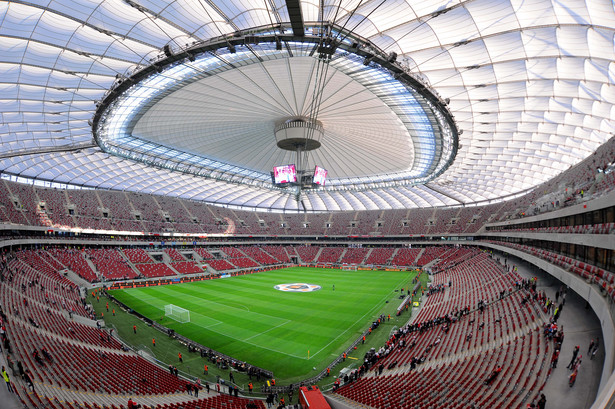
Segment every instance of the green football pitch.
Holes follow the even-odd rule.
[[[314,375],[313,368],[322,369],[359,336],[384,309],[387,301],[392,301],[387,310],[397,306],[399,290],[408,286],[417,273],[373,271],[348,271],[312,268],[288,268],[235,277],[163,286],[111,291],[114,297],[136,311],[203,345],[246,362],[273,371],[279,379]],[[164,316],[164,307],[168,303],[190,310],[190,322],[182,324]],[[320,290],[308,292],[281,292],[273,286],[292,283],[304,283],[322,286]]]

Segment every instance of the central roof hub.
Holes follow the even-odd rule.
[[[275,134],[277,145],[280,149],[291,151],[296,151],[299,149],[302,151],[311,151],[320,148],[321,144],[321,140],[324,134],[324,128],[320,121],[304,117],[296,117],[286,119],[277,123],[275,127]]]
[[[197,43],[164,55],[150,65],[141,68],[117,84],[100,103],[92,122],[93,136],[104,152],[155,166],[219,181],[242,184],[257,189],[278,189],[271,184],[270,170],[283,163],[295,163],[300,171],[321,163],[329,170],[326,190],[361,190],[371,188],[423,184],[437,177],[454,162],[458,146],[458,130],[447,105],[426,83],[396,62],[396,54],[386,53],[365,39],[342,34],[343,28],[333,27],[331,35],[340,39],[332,47],[321,49],[322,35],[307,35],[300,38],[265,28],[248,36],[239,33],[235,36]],[[328,59],[325,70],[321,58]]]

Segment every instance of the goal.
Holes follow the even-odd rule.
[[[169,305],[165,305],[165,316],[166,316],[181,323],[185,323],[190,322],[190,314],[189,310],[182,308],[172,304],[167,304]]]
[[[357,271],[357,265],[342,265],[342,270],[345,271]]]

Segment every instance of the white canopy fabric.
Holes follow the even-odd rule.
[[[324,211],[452,206],[496,199],[531,189],[586,158],[614,134],[615,106],[615,12],[612,1],[487,0],[461,1],[386,0],[323,1],[300,1],[304,22],[331,21],[362,36],[385,51],[398,53],[398,61],[446,99],[462,133],[456,160],[441,176],[424,186],[393,186],[351,191],[324,189],[305,193],[302,201],[307,211]],[[106,154],[94,143],[90,124],[98,103],[120,75],[126,75],[158,58],[165,44],[173,49],[241,30],[290,22],[284,0],[48,0],[44,1],[0,1],[0,172],[11,175],[83,186],[179,196],[212,203],[282,210],[298,208],[290,192],[203,178],[157,168]],[[363,128],[356,124],[356,139],[328,146],[326,159],[349,171],[341,176],[366,173],[365,169],[356,170],[343,144],[366,143]],[[237,163],[268,168],[272,163],[255,159],[247,150],[238,149]],[[384,170],[397,168],[403,165],[386,163],[386,154],[378,153],[363,163]],[[173,124],[142,124],[143,129],[163,129]],[[372,126],[387,118],[376,113]],[[399,151],[390,161],[407,160]],[[181,105],[170,104],[171,109],[181,109]],[[191,140],[183,141],[189,149]],[[398,125],[386,123],[392,129]]]

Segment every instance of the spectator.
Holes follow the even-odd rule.
[[[136,403],[131,399],[133,398],[129,398],[127,405],[127,408],[130,409],[137,409],[141,408],[141,405]]]
[[[490,385],[497,377],[502,370],[502,367],[497,367],[497,368],[493,370],[489,377],[484,381],[485,385]]]
[[[13,388],[12,388],[10,379],[5,367],[3,365],[2,367],[2,375],[7,385],[9,392],[13,393]]]
[[[24,381],[28,386],[30,389],[31,387],[31,391],[34,392],[34,385],[33,383],[31,374],[29,370],[26,370],[24,373],[23,377]]]

